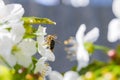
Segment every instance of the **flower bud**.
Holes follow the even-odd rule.
[[[107,54],[111,59],[115,59],[116,57],[116,51],[112,49],[110,50],[109,50]]]

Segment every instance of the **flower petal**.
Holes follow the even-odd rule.
[[[0,47],[0,56],[2,56],[5,60],[5,62],[6,60],[8,64],[13,67],[15,65],[16,61],[15,57],[11,54],[12,46],[15,44],[12,43],[12,39],[11,39],[9,34],[8,31],[7,31],[3,29],[4,30],[0,30],[0,44],[1,42]]]
[[[76,39],[79,45],[80,44],[82,43],[83,45],[83,41],[84,33],[86,29],[86,28],[85,24],[81,24],[83,25],[79,25],[81,26],[79,27],[77,32],[76,35]]]
[[[120,28],[120,19],[115,19],[111,20],[108,26],[108,36],[107,37],[109,42],[116,42],[120,37],[120,30],[119,32]]]
[[[26,55],[33,56],[36,52],[36,42],[34,40],[30,39],[26,39],[22,41],[18,46],[18,48],[19,46],[22,51],[21,52]]]
[[[17,63],[25,67],[29,67],[29,66],[32,62],[32,58],[31,58],[36,52],[36,42],[34,40],[30,39],[26,39],[24,40],[17,46],[19,49],[19,50],[14,52],[15,57],[16,55]]]
[[[55,61],[55,57],[52,51],[48,49],[47,49],[43,46],[42,45],[38,45],[38,51],[42,56],[47,58],[47,60],[51,61]]]
[[[16,43],[17,43],[21,41],[24,35],[25,31],[24,27],[23,26],[23,22],[20,22],[16,23],[11,23],[12,28],[11,31],[11,36],[15,44]]]
[[[45,76],[49,74],[51,71],[51,67],[46,64],[45,61],[48,59],[45,57],[41,57],[43,58],[40,58],[36,64],[36,66],[34,72],[35,73],[39,73],[37,72],[41,73],[41,75]]]
[[[120,18],[120,0],[113,0],[112,8],[113,12],[116,17]]]
[[[77,55],[78,66],[77,69],[78,71],[82,69],[80,68],[86,67],[88,65],[89,61],[89,54],[88,53],[83,46],[85,45],[81,46],[78,46]]]
[[[0,0],[0,4],[1,6],[5,6],[5,4],[3,0]]]
[[[39,27],[36,33],[39,37],[41,35],[45,36],[47,34],[46,31],[46,27],[42,27],[40,24]]]
[[[48,74],[49,80],[63,80],[63,76],[61,75],[62,74],[56,71],[52,71],[50,72],[52,73]]]
[[[15,20],[13,21],[18,20],[20,20],[22,17],[24,13],[24,9],[21,4],[9,4],[5,6],[7,7],[9,12],[10,12],[10,15],[8,16],[9,20]]]
[[[31,56],[26,56],[26,55],[19,52],[18,52],[14,54],[16,55],[15,56],[17,60],[17,64],[21,65],[27,68],[28,67],[29,67],[32,62],[32,60]]]
[[[96,27],[94,28],[86,34],[84,38],[84,42],[94,42],[98,39],[99,35],[99,29]]]
[[[71,71],[69,71],[65,73],[64,76],[63,80],[77,80],[79,76],[77,72]]]

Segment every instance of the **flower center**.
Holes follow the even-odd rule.
[[[93,43],[89,42],[85,42],[84,45],[85,49],[89,52],[88,53],[92,54],[94,51],[94,47]]]
[[[15,44],[12,48],[12,53],[14,54],[19,51],[20,51],[20,48],[16,45]]]

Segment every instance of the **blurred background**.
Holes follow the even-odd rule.
[[[58,38],[56,39],[62,43],[56,43],[54,51],[56,58],[55,62],[50,62],[51,67],[52,65],[53,70],[56,70],[60,72],[64,72],[69,70],[72,66],[77,64],[77,62],[76,61],[70,62],[66,57],[66,53],[64,50],[65,46],[63,45],[63,41],[67,39],[71,36],[75,36],[77,30],[81,23],[82,24],[86,24],[87,28],[87,32],[93,28],[95,27],[99,27],[100,29],[100,35],[99,40],[95,43],[98,44],[105,45],[111,47],[115,47],[113,46],[117,44],[115,42],[114,44],[112,43],[110,44],[107,40],[107,33],[108,25],[111,20],[111,19],[115,18],[115,17],[112,11],[112,4],[113,0],[4,0],[6,4],[11,3],[18,3],[22,4],[25,10],[25,12],[24,16],[29,16],[44,17],[48,18],[56,22],[57,23],[54,27],[54,25],[44,25],[47,26],[47,33],[50,34],[56,34]],[[105,61],[107,60],[106,55],[99,51],[96,51],[94,55],[93,56],[98,59]],[[101,56],[103,57],[98,57]]]

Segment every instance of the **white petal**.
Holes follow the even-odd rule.
[[[39,71],[41,74],[45,66],[44,64],[46,60],[45,56],[44,58],[43,56],[42,58],[40,58],[36,64],[36,66],[34,72],[34,73],[38,73]]]
[[[120,20],[118,19],[115,19],[111,20],[108,26],[108,37],[107,35],[108,41],[113,42],[117,41],[120,37]]]
[[[6,60],[8,64],[12,67],[16,64],[16,59],[15,58],[11,53],[12,47],[14,44],[13,45],[12,40],[8,34],[8,32],[4,30],[2,30],[4,31],[0,30],[0,44],[1,42],[0,47],[0,56],[1,56]]]
[[[36,33],[38,36],[41,35],[46,35],[46,27],[42,27],[40,24]]]
[[[0,15],[0,22],[3,22],[2,20],[4,19],[2,18],[7,18],[5,17],[9,15],[8,9],[7,11],[7,8],[1,0],[0,5],[0,12],[1,10]]]
[[[0,4],[1,6],[5,6],[5,4],[3,0],[0,0]]]
[[[36,66],[34,72],[34,73],[38,73],[39,72],[43,75],[45,76],[49,74],[51,72],[52,68],[50,66],[46,65],[45,61],[48,59],[45,57],[41,57],[43,58],[40,58],[36,64]]]
[[[84,42],[94,42],[98,39],[99,35],[99,29],[96,27],[90,31],[86,34],[84,38]]]
[[[61,75],[62,74],[56,71],[50,71],[52,72],[48,75],[49,79],[50,80],[63,80],[63,76]]]
[[[83,46],[78,46],[77,55],[78,66],[77,69],[78,71],[82,68],[87,66],[89,62],[89,54],[88,53]]]
[[[76,39],[78,43],[79,44],[83,43],[84,31],[85,33],[86,28],[85,24],[81,24],[83,25],[79,25],[81,26],[79,27],[77,32],[76,35]]]
[[[120,18],[120,0],[113,0],[112,8],[113,12],[116,17]]]
[[[20,51],[24,53],[23,54],[31,56],[35,54],[36,52],[36,42],[34,40],[30,39],[26,39],[24,40],[18,45],[22,51]]]
[[[8,8],[8,9],[10,13],[9,17],[8,15],[9,19],[10,20],[19,19],[20,21],[20,17],[21,19],[24,13],[24,9],[21,4],[9,4],[5,6]]]
[[[9,36],[4,36],[0,38],[0,44],[1,42],[0,47],[0,54],[9,55],[10,55],[11,51],[13,45],[11,39],[10,40]]]
[[[8,64],[12,67],[16,64],[16,60],[15,56],[14,56],[10,54],[11,55],[8,55],[4,56],[4,57]]]
[[[28,67],[29,67],[32,62],[32,60],[31,56],[26,56],[26,55],[19,52],[15,53],[15,56],[17,60],[17,63],[27,68]]]
[[[65,73],[64,76],[63,80],[77,80],[79,76],[77,72],[71,71],[69,71]]]
[[[38,45],[38,50],[39,52],[42,56],[47,58],[47,60],[51,61],[55,61],[55,57],[52,51],[48,49],[47,49],[43,46],[42,45]]]
[[[16,43],[17,43],[21,41],[24,35],[25,31],[24,27],[23,26],[23,22],[20,22],[16,23],[11,23],[12,28],[11,31],[11,36],[15,44]]]
[[[70,0],[72,6],[75,7],[86,7],[88,5],[90,1],[88,0]]]
[[[39,36],[37,38],[38,44],[43,45],[44,45],[45,42],[44,35]]]
[[[34,40],[28,39],[30,40],[23,40],[17,47],[21,50],[19,50],[15,52],[14,53],[17,59],[17,63],[25,67],[29,67],[29,66],[32,62],[32,58],[31,58],[36,52],[36,45]]]

